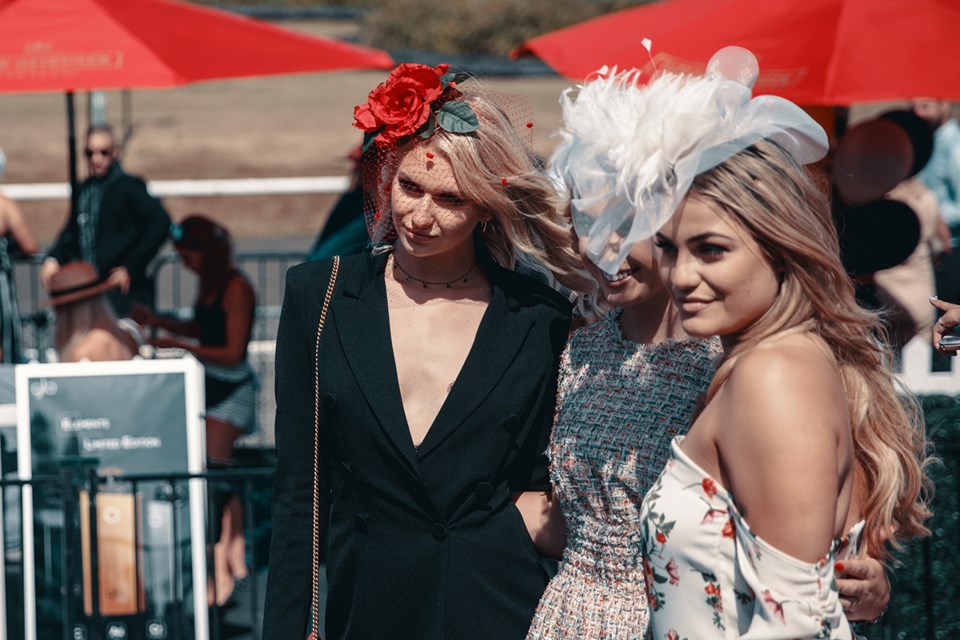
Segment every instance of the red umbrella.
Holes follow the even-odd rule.
[[[76,155],[72,96],[74,90],[167,87],[203,80],[362,68],[390,68],[395,63],[384,51],[291,32],[251,18],[171,0],[0,0],[0,93],[67,91],[69,163],[71,185],[76,183]]]
[[[174,86],[196,81],[251,76],[358,68],[390,68],[394,62],[385,52],[342,42],[301,35],[247,17],[170,0],[0,0],[0,92],[26,92]]]
[[[921,96],[960,100],[960,2],[954,0],[731,0],[669,0],[617,12],[530,39],[514,52],[515,56],[531,52],[566,77],[580,81],[601,66],[642,67],[651,62],[641,40],[649,37],[657,69],[702,71],[712,54],[725,45],[738,45],[753,51],[762,70],[754,92],[778,94],[800,104],[844,105],[872,101],[903,99]]]

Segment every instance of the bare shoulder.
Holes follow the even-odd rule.
[[[6,230],[6,227],[12,217],[18,217],[20,212],[12,200],[2,193],[0,193],[0,230]]]
[[[228,301],[244,301],[251,300],[256,296],[252,285],[249,279],[242,272],[237,272],[236,276],[232,277],[228,280],[224,290],[224,298]]]
[[[840,372],[818,337],[790,334],[744,355],[737,363],[723,391],[722,429],[717,430],[716,442],[727,486],[737,498],[741,511],[755,533],[780,550],[810,563],[824,556],[836,529],[839,489],[843,484],[848,462],[846,439],[849,435],[849,416]]]
[[[114,336],[107,331],[100,329],[92,329],[81,339],[75,345],[72,350],[71,360],[78,361],[82,360],[99,361],[124,360],[132,358],[134,354]]]
[[[729,430],[737,438],[762,434],[786,445],[793,439],[811,435],[811,429],[821,429],[837,433],[847,424],[847,408],[843,382],[838,368],[818,338],[807,333],[786,337],[747,353],[737,361],[725,386],[722,398],[718,398],[725,406],[726,412],[735,415],[736,419],[729,422]]]

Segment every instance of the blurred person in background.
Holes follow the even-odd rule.
[[[24,255],[31,255],[39,252],[39,246],[32,231],[27,223],[23,214],[15,202],[0,191],[0,237],[13,240],[14,245],[5,247],[9,253],[18,252]],[[0,148],[0,178],[3,177],[6,167],[6,156]]]
[[[225,469],[235,466],[235,443],[239,437],[253,433],[257,426],[256,400],[259,387],[257,376],[248,359],[248,345],[251,338],[256,307],[256,294],[248,277],[238,269],[235,263],[231,238],[227,229],[206,216],[193,214],[171,228],[171,238],[183,265],[198,276],[198,291],[191,319],[181,320],[159,315],[145,307],[135,304],[131,315],[139,324],[164,330],[150,341],[157,348],[177,348],[192,354],[204,365],[205,372],[207,465],[209,469]],[[215,526],[215,583],[211,591],[211,603],[225,604],[236,589],[246,588],[248,581],[242,502],[232,483],[214,489],[217,516]]]
[[[138,348],[142,341],[138,327],[128,319],[119,322],[106,298],[105,293],[117,287],[115,283],[101,280],[95,268],[89,263],[77,261],[65,264],[51,277],[49,285],[49,304],[53,306],[55,313],[55,335],[54,344],[60,362],[129,360],[138,354]]]
[[[927,299],[935,294],[935,262],[950,246],[950,231],[940,213],[936,197],[916,176],[929,161],[933,147],[933,135],[927,124],[910,110],[894,110],[848,128],[839,141],[833,157],[833,176],[836,193],[835,203],[847,226],[857,223],[850,217],[859,215],[865,218],[863,238],[850,237],[849,230],[841,226],[841,239],[846,240],[848,268],[853,248],[848,244],[859,241],[867,244],[872,258],[887,254],[892,258],[869,276],[874,298],[869,301],[871,307],[881,311],[891,347],[897,352],[916,335],[927,335],[936,317]],[[896,212],[889,200],[908,206],[920,239],[914,243],[906,243],[907,230],[897,227],[889,216]],[[866,242],[866,229],[875,229],[878,235]],[[903,250],[890,248],[903,242]]]
[[[336,255],[348,255],[362,251],[369,243],[363,211],[363,191],[360,180],[360,169],[361,147],[357,146],[347,157],[351,161],[350,182],[347,191],[340,196],[330,213],[306,260],[311,261],[331,258]]]
[[[928,303],[929,298],[936,295],[936,268],[943,256],[950,252],[952,242],[951,231],[941,213],[936,195],[916,176],[929,162],[933,149],[933,133],[913,111],[899,110],[881,114],[879,118],[896,122],[908,136],[910,142],[908,150],[911,161],[908,177],[886,194],[886,198],[905,203],[916,213],[920,223],[920,239],[914,252],[902,263],[874,274],[874,280],[879,290],[881,300],[888,300],[902,308],[904,312],[883,319],[890,330],[889,339],[894,350],[901,348],[916,335],[927,336],[937,316]]]
[[[930,98],[920,98],[913,101],[913,111],[928,123],[933,130],[934,139],[932,156],[926,166],[919,172],[918,177],[935,195],[942,215],[951,232],[952,244],[944,248],[948,254],[940,261],[936,273],[936,284],[937,294],[941,299],[960,300],[960,253],[957,249],[960,244],[960,125],[953,116],[953,105],[950,101]]]
[[[20,361],[20,325],[20,320],[16,302],[15,280],[13,276],[13,260],[16,255],[31,255],[37,252],[39,248],[34,236],[20,209],[14,201],[0,191],[0,361],[7,363],[15,363]],[[6,167],[6,155],[0,150],[0,179],[3,175]]]
[[[148,193],[145,182],[141,178],[125,173],[118,160],[119,151],[111,127],[98,124],[87,132],[85,152],[90,176],[79,186],[75,206],[40,270],[41,281],[48,289],[50,280],[64,262],[80,260],[93,264],[102,278],[118,286],[107,294],[118,316],[126,316],[134,302],[146,305],[153,304],[154,282],[147,274],[147,267],[165,240],[170,223],[169,216],[159,201]]]

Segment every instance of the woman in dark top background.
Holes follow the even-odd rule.
[[[142,307],[135,307],[132,317],[143,325],[163,329],[164,333],[151,341],[155,347],[183,348],[201,361],[205,369],[206,419],[206,446],[208,469],[227,468],[233,465],[235,440],[256,430],[257,377],[247,358],[247,349],[253,326],[256,298],[252,283],[236,266],[229,232],[216,222],[202,215],[192,215],[172,227],[171,238],[184,266],[198,276],[198,289],[193,318],[184,321],[158,315]],[[215,549],[215,591],[217,604],[224,604],[236,588],[245,586],[248,576],[245,554],[242,503],[234,491],[221,489],[213,491],[218,513],[223,515],[212,525],[219,533]]]

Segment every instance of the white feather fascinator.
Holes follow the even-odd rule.
[[[597,78],[579,87],[575,96],[570,88],[561,97],[563,116],[562,139],[550,161],[552,171],[562,179],[570,190],[573,222],[579,237],[588,239],[587,254],[605,273],[617,272],[634,242],[652,237],[680,205],[696,175],[710,169],[762,139],[770,139],[786,149],[800,165],[815,162],[825,155],[829,144],[823,128],[793,102],[772,95],[752,98],[751,89],[759,71],[753,53],[739,47],[726,47],[712,57],[705,76],[662,73],[641,87],[641,71],[599,70]]]

